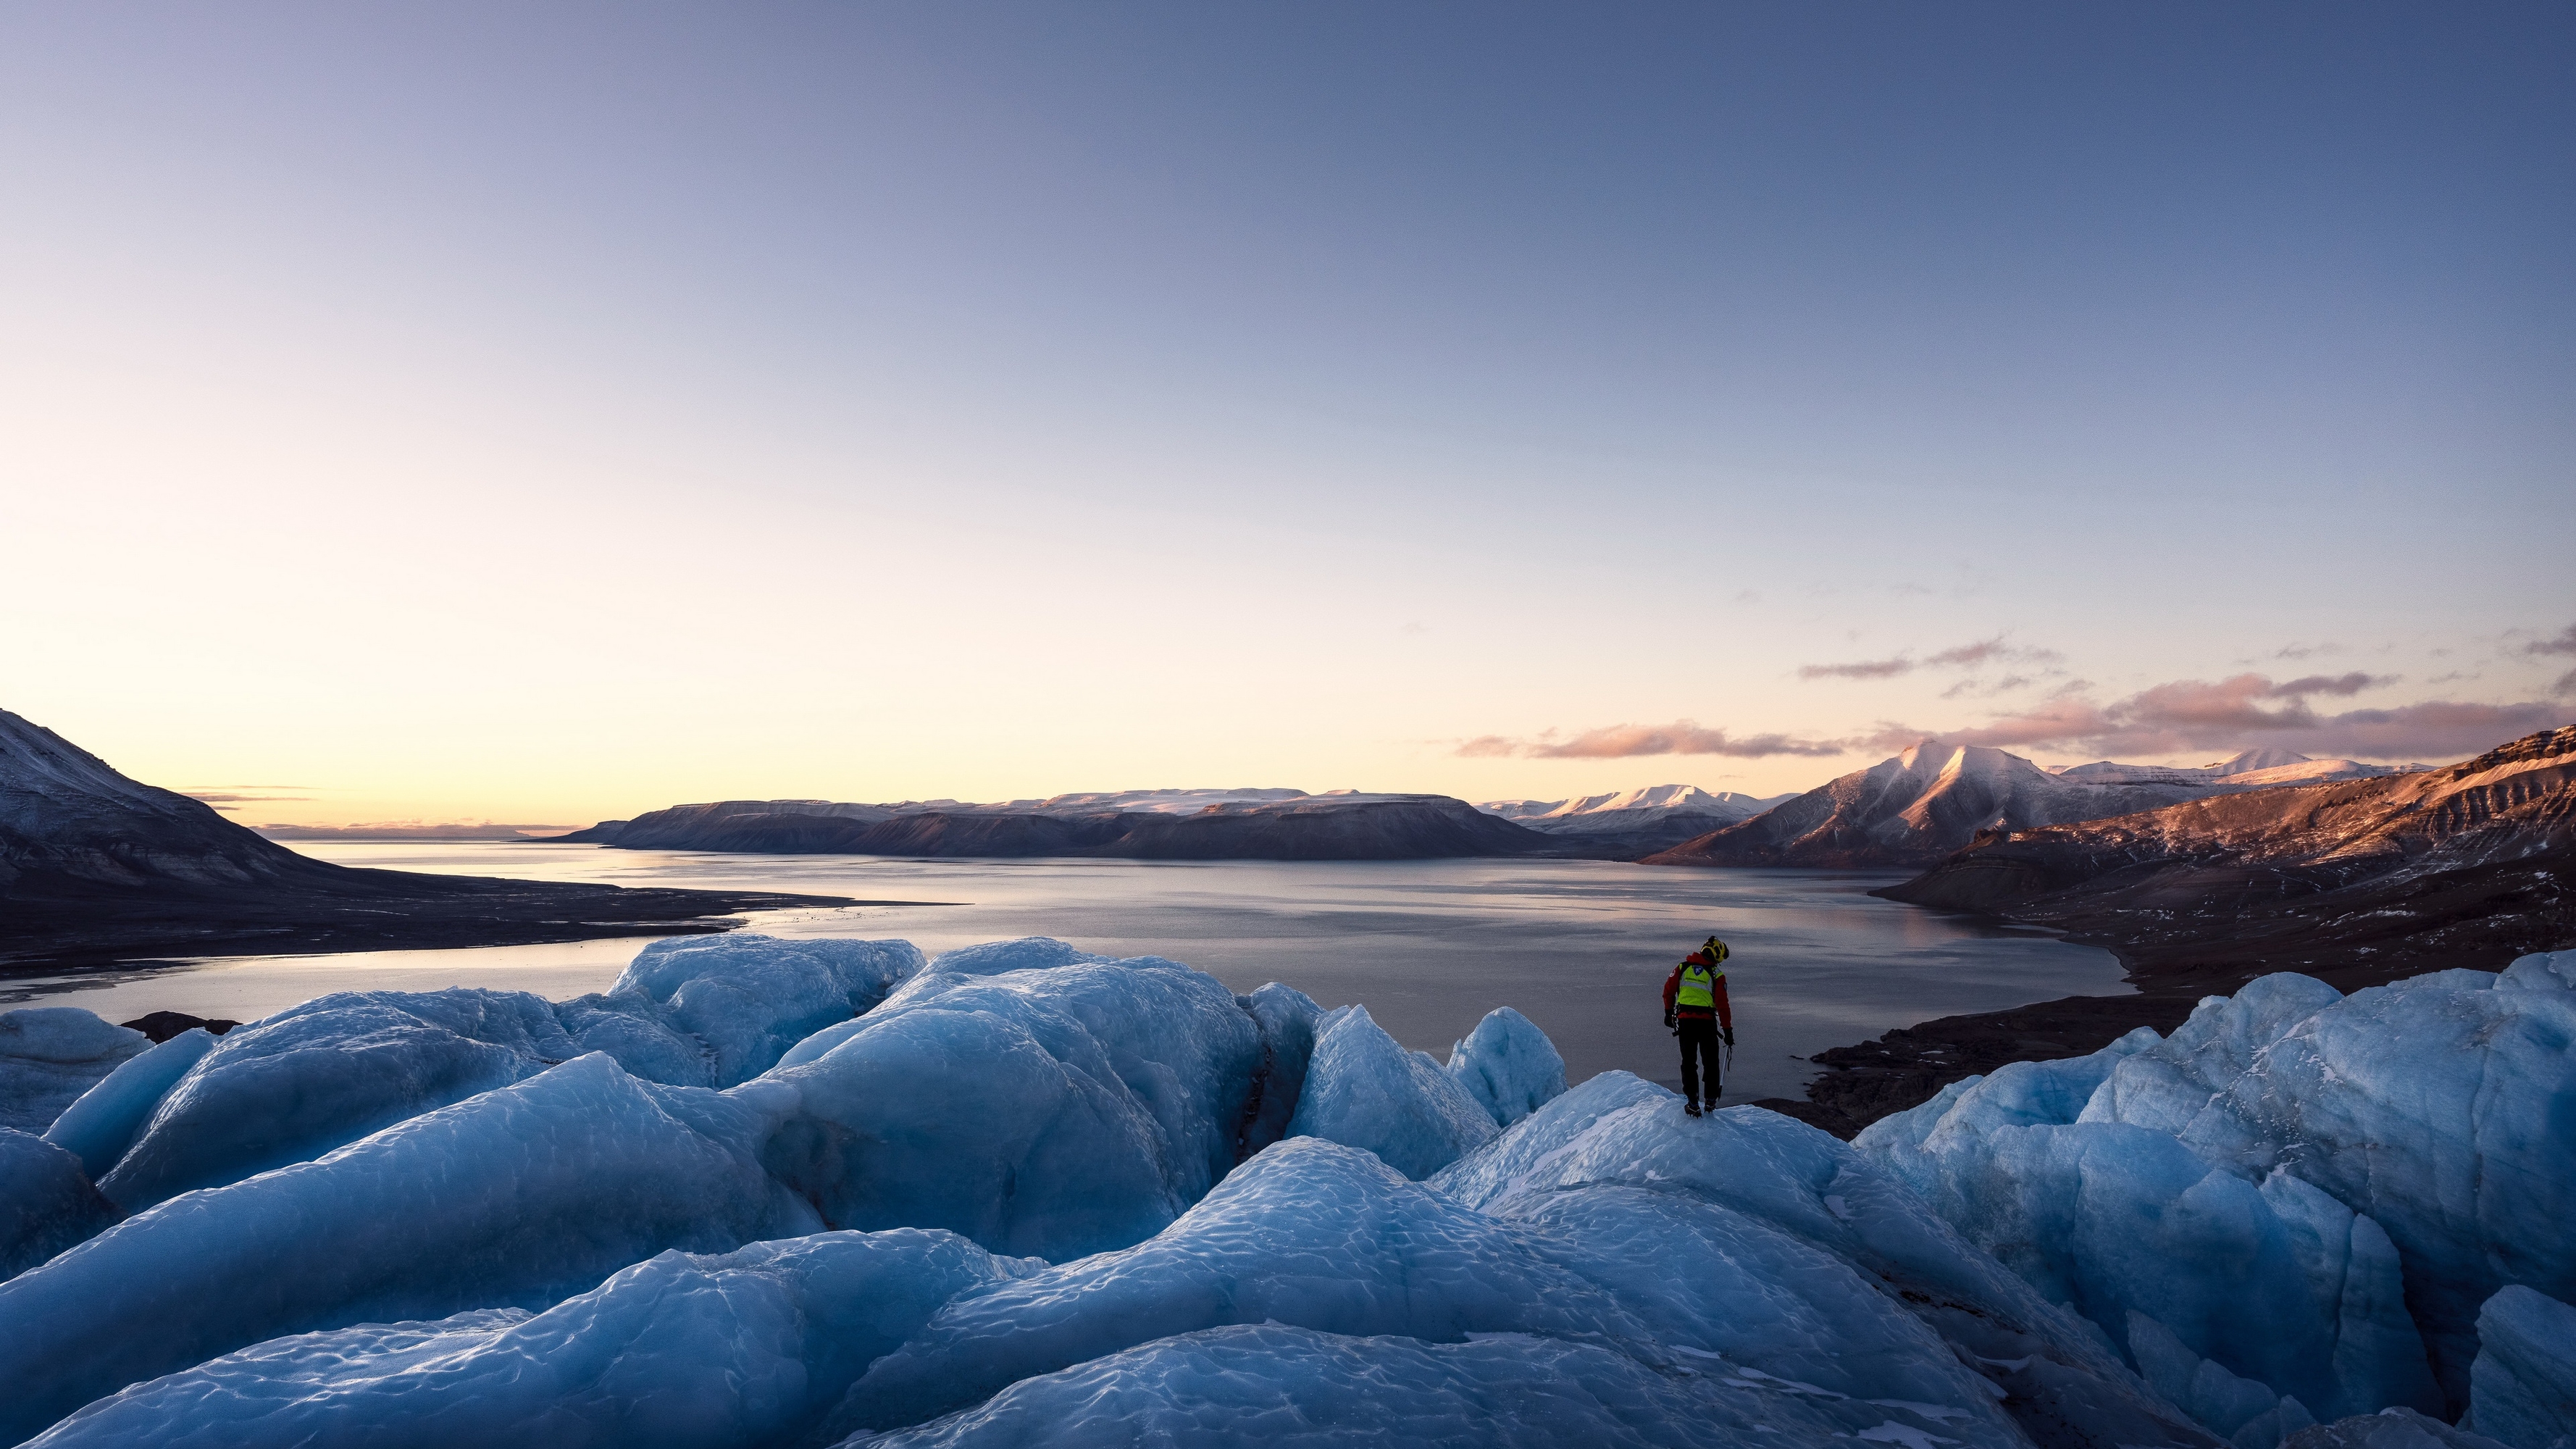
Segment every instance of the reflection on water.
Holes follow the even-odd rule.
[[[1514,1005],[1554,1037],[1575,1080],[1615,1066],[1674,1083],[1678,1064],[1660,1024],[1660,985],[1673,960],[1712,931],[1727,938],[1739,1049],[1727,1099],[1797,1094],[1810,1074],[1805,1055],[1936,1016],[2128,989],[2109,953],[1873,899],[1863,892],[1899,877],[1876,873],[1686,870],[1600,862],[1470,860],[1344,863],[898,860],[840,856],[744,856],[473,842],[296,846],[345,865],[553,880],[833,893],[879,904],[757,914],[752,928],[780,935],[906,937],[930,952],[1015,935],[1053,935],[1104,955],[1164,955],[1207,970],[1240,991],[1280,979],[1331,1005],[1360,1000],[1402,1042],[1441,1055],[1493,1005]],[[249,1020],[330,990],[477,986],[530,990],[557,999],[605,988],[642,943],[631,939],[540,946],[215,960],[0,984],[0,1002],[41,997],[123,1020],[157,1008]]]

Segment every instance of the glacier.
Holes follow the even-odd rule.
[[[2159,1392],[2244,1449],[2266,1449],[2314,1423],[2398,1407],[2445,1422],[2479,1416],[2480,1327],[2491,1303],[2576,1300],[2576,1241],[2563,1230],[2576,1202],[2576,951],[2522,957],[2500,973],[2446,970],[2347,995],[2287,972],[2254,980],[2232,997],[2208,997],[2168,1039],[2142,1028],[2090,1057],[2011,1064],[1871,1126],[1855,1140],[1961,1232],[2047,1295],[2101,1327]],[[2517,1445],[2532,1436],[2530,1412],[2498,1408]],[[2493,1383],[2539,1381],[2495,1368]]]
[[[0,1012],[0,1127],[39,1134],[71,1103],[127,1060],[153,1045],[143,1033],[107,1023],[89,1011],[73,1007],[32,1007]]]
[[[1672,1092],[1619,1071],[1568,1087],[1554,1044],[1518,1011],[1494,1010],[1441,1061],[1399,1045],[1357,1005],[1329,1009],[1279,983],[1241,995],[1192,967],[1031,937],[924,956],[906,943],[726,937],[656,943],[607,992],[558,1004],[517,992],[339,993],[215,1037],[134,1047],[82,1012],[36,1022],[44,1059],[0,1144],[0,1444],[784,1446],[1338,1441],[1660,1444],[1866,1441],[1903,1448],[2576,1449],[2576,1316],[2564,1233],[2576,1132],[2576,952],[2343,995],[2278,975],[2207,1003],[2168,1039],[2143,1030],[2090,1057],[2009,1065],[1844,1142],[1751,1106],[1690,1119]]]

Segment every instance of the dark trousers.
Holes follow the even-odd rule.
[[[1720,1066],[1718,1026],[1714,1017],[1685,1016],[1677,1017],[1681,1058],[1681,1076],[1686,1099],[1715,1103],[1720,1093]],[[1700,1093],[1701,1069],[1704,1062],[1707,1089],[1704,1099]]]

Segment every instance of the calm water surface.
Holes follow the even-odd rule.
[[[1514,1005],[1551,1034],[1576,1081],[1613,1066],[1677,1085],[1677,1058],[1660,1024],[1660,984],[1674,960],[1713,931],[1734,946],[1729,978],[1739,1045],[1726,1099],[1798,1094],[1811,1075],[1806,1055],[1936,1016],[2128,990],[2110,953],[1871,898],[1864,891],[1902,877],[1883,873],[1691,870],[1584,861],[1471,860],[1344,863],[906,860],[844,856],[747,856],[483,842],[295,846],[344,865],[539,879],[837,894],[882,904],[753,914],[751,928],[779,936],[905,937],[929,952],[995,939],[1050,934],[1104,955],[1163,955],[1206,970],[1240,992],[1279,979],[1330,1005],[1361,1001],[1398,1040],[1441,1056],[1494,1005]],[[606,988],[648,937],[561,945],[246,958],[0,983],[0,1003],[78,1004],[118,1021],[158,1008],[248,1021],[328,991],[466,986],[532,990],[555,1000]]]

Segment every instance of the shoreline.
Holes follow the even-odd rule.
[[[2480,950],[2437,938],[2378,938],[2368,947],[2300,953],[2305,959],[2250,962],[2218,941],[2201,951],[2105,930],[2071,930],[2002,912],[1945,911],[1974,919],[2056,929],[2067,943],[2108,949],[2119,961],[2136,993],[2122,996],[2071,996],[2004,1010],[1936,1018],[1813,1055],[1810,1061],[1830,1069],[1808,1085],[1805,1099],[1769,1098],[1753,1102],[1848,1140],[1869,1124],[1927,1101],[1948,1084],[2023,1060],[2053,1060],[2096,1052],[2141,1025],[2169,1035],[2207,996],[2231,994],[2257,977],[2286,971],[2315,977],[2345,994],[2450,967],[2499,970],[2524,950],[2495,944]]]
[[[359,900],[292,893],[259,900],[168,898],[120,901],[113,898],[10,900],[8,926],[0,932],[0,978],[125,968],[204,957],[314,955],[381,950],[427,950],[550,944],[648,934],[677,935],[719,934],[741,928],[745,912],[871,904],[854,898],[769,892],[580,885],[437,876],[435,892],[409,896],[397,890]]]

